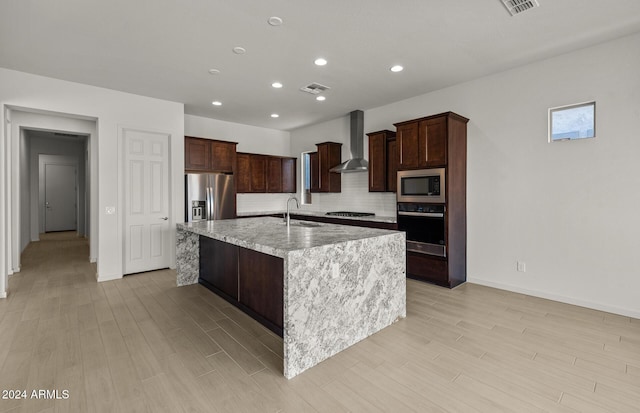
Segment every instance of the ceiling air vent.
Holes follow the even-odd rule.
[[[300,88],[301,91],[309,93],[315,95],[319,94],[329,89],[330,89],[330,87],[322,85],[318,83],[312,83],[308,85]]]
[[[516,15],[533,8],[539,7],[537,0],[501,0],[509,12],[512,16]]]

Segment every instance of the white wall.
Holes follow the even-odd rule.
[[[243,152],[283,156],[292,156],[290,150],[290,136],[289,132],[229,122],[185,114],[185,135],[226,141],[237,142],[237,152]],[[290,194],[237,194],[237,213],[264,212],[283,210]]]
[[[640,239],[637,232],[640,227],[640,161],[640,138],[637,126],[640,120],[640,36],[635,35],[392,104],[365,111],[365,132],[393,128],[393,123],[451,110],[468,118],[468,185],[467,192],[468,238],[468,281],[530,294],[640,318]],[[580,141],[547,143],[547,108],[589,100],[597,101],[597,138]],[[310,143],[338,139],[337,133],[345,134],[346,117],[338,120],[291,132],[293,151],[309,150],[312,146],[299,144],[300,139]],[[516,272],[516,260],[526,262],[526,272]]]
[[[91,159],[92,165],[97,164],[97,185],[90,190],[96,191],[98,218],[98,280],[121,278],[123,269],[122,252],[122,218],[118,212],[114,215],[105,215],[105,206],[121,206],[122,190],[120,183],[121,169],[121,145],[118,139],[118,130],[123,127],[167,133],[171,135],[171,183],[172,193],[170,226],[174,228],[176,222],[182,222],[184,214],[182,174],[175,172],[184,170],[184,104],[156,99],[9,70],[0,69],[0,103],[5,107],[31,108],[54,113],[79,115],[87,119],[97,119],[97,142],[91,142],[92,156],[99,153],[99,159]],[[8,171],[3,167],[1,178],[6,178],[0,189],[0,201],[5,212],[9,207],[6,201],[15,198],[6,182],[12,182],[17,172],[12,169],[13,148],[19,143],[18,138],[11,136],[11,142],[5,140],[10,135],[5,127],[0,146],[1,154],[9,167]],[[9,272],[10,256],[0,255],[0,277]],[[0,251],[10,251],[5,239],[1,239]],[[175,242],[175,231],[171,232],[171,242]],[[2,111],[3,123],[6,113]],[[170,262],[175,263],[175,255]]]

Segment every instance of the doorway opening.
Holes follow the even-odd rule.
[[[96,263],[97,257],[97,120],[86,117],[49,112],[34,109],[5,106],[5,145],[7,151],[6,169],[8,196],[5,212],[8,225],[6,257],[7,276],[21,271],[22,254],[30,243],[40,241],[44,233],[71,232],[77,237],[88,241],[87,262]],[[3,284],[6,289],[8,279]],[[82,247],[83,255],[87,249]]]

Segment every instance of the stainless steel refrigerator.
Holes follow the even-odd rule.
[[[185,175],[185,222],[208,220],[230,219],[236,217],[235,194],[233,175],[218,173],[191,173]]]

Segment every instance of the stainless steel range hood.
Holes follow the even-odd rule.
[[[362,110],[355,110],[350,113],[350,145],[351,159],[330,169],[331,172],[343,173],[352,172],[363,172],[368,170],[368,161],[363,158],[364,148],[364,115]]]

